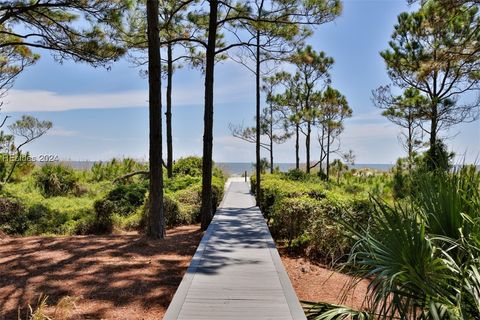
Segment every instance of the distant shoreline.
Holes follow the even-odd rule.
[[[243,162],[216,162],[216,165],[229,174],[236,175],[243,174],[246,170],[248,174],[252,174],[254,166],[253,163]],[[70,166],[75,169],[82,170],[90,170],[94,163],[106,163],[109,161],[72,161],[67,160],[63,161],[58,161],[58,162],[66,164]],[[350,167],[357,169],[372,169],[382,171],[389,171],[395,164],[356,164]],[[280,171],[287,171],[291,169],[295,168],[295,163],[275,163],[274,166],[279,167]],[[41,166],[47,162],[37,162],[36,164]]]

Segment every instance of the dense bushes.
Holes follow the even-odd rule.
[[[201,158],[195,157],[181,158],[175,163],[174,170],[174,177],[165,179],[164,184],[165,189],[164,198],[164,208],[165,222],[167,227],[172,227],[184,224],[196,223],[200,221],[201,193]],[[147,189],[147,185],[142,186],[138,184],[137,185],[127,184],[128,185],[118,187],[110,192],[106,198],[115,203],[115,214],[114,221],[123,228],[130,229],[141,229],[146,226],[148,209],[148,198],[143,201]],[[222,171],[215,167],[212,182],[212,195],[213,207],[216,208],[223,197],[225,179]]]
[[[50,164],[35,168],[33,173],[28,173],[20,179],[0,185],[0,232],[5,234],[26,235],[83,234],[108,233],[115,229],[142,230],[145,224],[148,194],[148,175],[136,175],[114,183],[115,178],[135,170],[148,170],[144,165],[128,159],[96,164],[91,170],[76,170],[61,164]],[[165,194],[164,209],[167,227],[199,222],[201,202],[201,158],[191,157],[177,161],[177,174],[171,179],[165,178]],[[214,166],[212,183],[214,208],[218,205],[223,196],[225,177],[220,169]]]
[[[176,161],[173,167],[173,172],[174,176],[189,176],[193,177],[202,175],[202,158],[193,156],[182,158]]]
[[[122,215],[129,215],[144,203],[145,195],[148,188],[146,184],[142,183],[131,183],[129,184],[124,184],[118,185],[107,194],[106,199],[112,203],[112,213],[116,213]]]
[[[89,180],[97,182],[107,180],[111,181],[123,175],[139,170],[148,170],[146,165],[129,158],[119,160],[115,158],[108,162],[101,162],[95,163],[90,170],[90,175]]]
[[[0,231],[7,234],[14,235],[63,234],[81,234],[94,233],[93,225],[95,221],[95,216],[91,209],[87,208],[78,208],[73,212],[66,210],[53,209],[41,203],[37,203],[27,206],[20,204],[20,202],[2,198],[0,198]]]
[[[357,241],[349,256],[347,264],[355,282],[364,279],[369,279],[367,311],[372,319],[480,319],[480,172],[473,166],[467,166],[452,172],[439,171],[427,172],[413,176],[416,190],[407,201],[397,199],[392,205],[380,199],[375,199],[375,205],[368,227],[358,229],[352,228],[348,221],[343,224],[344,230]],[[348,318],[345,308],[331,311],[340,319]]]
[[[182,176],[171,178],[171,181],[167,182],[165,186],[174,186],[173,189],[166,189],[166,192],[164,196],[164,206],[165,220],[167,227],[171,227],[184,224],[196,223],[200,222],[201,194],[201,181],[198,177]],[[214,176],[212,180],[212,197],[213,207],[216,208],[219,204],[223,197],[225,180],[222,178]],[[197,181],[189,184],[184,184],[185,181]],[[184,185],[184,188],[178,188],[179,185]],[[178,179],[181,182],[174,182]]]
[[[343,259],[353,245],[352,240],[344,236],[339,221],[350,221],[351,225],[360,227],[366,224],[372,207],[368,198],[368,194],[359,186],[353,188],[349,185],[338,185],[328,184],[315,175],[309,175],[293,170],[287,173],[281,173],[270,175],[264,175],[261,187],[260,204],[261,209],[268,221],[271,228],[272,235],[278,240],[285,240],[288,247],[292,250],[303,250],[311,258],[330,264]],[[255,184],[255,179],[252,177],[252,188]],[[351,212],[351,215],[346,215],[345,212]]]
[[[78,179],[75,175],[74,169],[61,164],[45,164],[40,170],[36,172],[34,176],[35,180],[35,184],[39,189],[42,194],[46,197],[61,196],[66,195],[74,191],[77,187],[77,183]]]
[[[23,206],[17,201],[4,198],[0,198],[0,231],[7,234],[23,234],[27,228],[27,224],[28,220]]]
[[[291,247],[293,240],[299,239],[306,232],[311,220],[316,216],[316,211],[318,207],[318,201],[312,199],[307,196],[301,196],[300,198],[294,198],[284,197],[275,202],[272,212],[272,221],[271,225],[272,231],[276,238],[286,239],[288,242],[288,246]]]

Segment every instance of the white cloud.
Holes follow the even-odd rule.
[[[78,131],[64,129],[60,127],[53,127],[52,129],[48,131],[47,135],[50,136],[71,137],[80,135]]]
[[[147,106],[147,91],[128,91],[111,93],[91,94],[60,94],[52,91],[36,90],[11,90],[6,99],[6,105],[4,110],[8,112],[24,112],[47,111],[62,111],[76,109],[118,108],[127,107],[136,107]]]
[[[100,109],[115,108],[146,107],[148,104],[148,90],[133,90],[116,92],[98,93],[64,94],[57,92],[45,90],[21,90],[11,89],[5,99],[5,104],[4,111],[9,112],[63,111],[78,109]],[[174,106],[178,106],[195,105],[202,106],[204,102],[204,90],[203,85],[197,85],[177,86],[174,88],[172,98]],[[215,103],[230,103],[240,101],[249,93],[250,89],[248,85],[244,84],[225,82],[221,82],[216,85],[215,92]]]

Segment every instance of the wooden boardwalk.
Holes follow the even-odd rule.
[[[249,184],[230,180],[228,190],[211,224],[206,232],[180,285],[164,317],[165,320],[182,319],[188,320],[217,319],[232,319],[253,320],[262,319],[289,320],[306,319],[278,253],[267,226],[259,209],[255,206],[253,197],[249,192]]]

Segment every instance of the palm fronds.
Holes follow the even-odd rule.
[[[350,272],[356,279],[369,279],[368,294],[365,301],[370,315],[374,315],[374,319],[480,319],[480,173],[473,167],[467,166],[450,173],[427,173],[416,177],[416,190],[410,201],[397,202],[392,205],[373,197],[375,206],[368,228],[353,229],[349,223],[340,221],[350,237],[356,240],[348,259],[347,265]],[[324,304],[318,304],[305,310],[312,315],[312,319],[366,319],[364,313],[358,314],[353,310],[339,306],[327,308]]]
[[[344,306],[332,304],[318,302],[314,302],[302,301],[302,305],[308,320],[369,320],[374,318],[367,312],[355,310],[351,308]]]

